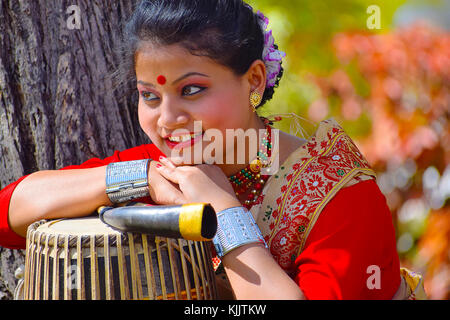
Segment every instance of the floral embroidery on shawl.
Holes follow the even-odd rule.
[[[281,267],[290,275],[293,271],[293,262],[300,253],[309,233],[324,207],[340,189],[360,175],[366,175],[375,178],[375,174],[352,140],[334,120],[332,119],[321,122],[315,134],[307,143],[290,155],[277,173],[270,178],[256,204],[251,210],[269,246],[270,252]]]

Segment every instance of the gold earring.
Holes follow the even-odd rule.
[[[262,95],[255,91],[256,92],[252,92],[250,96],[250,103],[252,107],[254,113],[255,111],[255,114],[257,110],[256,108],[261,104],[262,100]]]

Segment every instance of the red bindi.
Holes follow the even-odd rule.
[[[166,83],[167,81],[165,77],[161,75],[157,77],[157,82],[161,85],[167,84]]]

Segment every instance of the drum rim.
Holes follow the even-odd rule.
[[[108,236],[108,244],[113,246],[117,245],[119,236],[121,239],[122,245],[128,245],[130,234],[133,238],[133,242],[138,244],[142,242],[142,236],[147,236],[151,238],[158,238],[151,235],[118,232],[115,234],[107,234],[87,235],[55,234],[50,234],[46,232],[37,230],[39,227],[47,223],[61,221],[67,219],[58,219],[54,220],[41,220],[29,225],[27,233],[27,237],[32,244],[43,245],[48,244],[48,246],[55,247],[55,238],[58,239],[56,246],[61,248],[65,247],[66,239],[68,239],[68,247],[72,248],[76,247],[81,237],[81,244],[82,248],[87,248],[91,247],[91,239],[94,238],[95,246],[98,247],[104,247],[104,242],[105,236]]]

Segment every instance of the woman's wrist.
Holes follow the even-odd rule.
[[[262,244],[266,246],[266,244],[259,228],[250,212],[245,208],[241,206],[226,209],[217,213],[218,227],[217,233],[213,240],[216,251],[219,257],[223,257],[230,252],[236,249],[246,245],[258,243]]]
[[[211,204],[217,213],[219,213],[226,210],[232,208],[239,207],[242,205],[241,204],[237,198],[235,198],[233,199],[230,195],[229,199],[225,199],[223,198],[219,201],[214,201],[216,202],[212,203]]]

